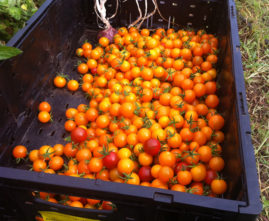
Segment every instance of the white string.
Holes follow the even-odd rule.
[[[109,20],[115,17],[118,11],[118,7],[119,3],[118,1],[120,0],[116,0],[116,9],[114,14],[110,17],[107,19]]]
[[[168,19],[165,18],[160,11],[158,5],[157,0],[152,0],[152,1],[154,5],[154,9],[152,12],[148,13],[148,0],[144,0],[145,2],[145,12],[143,17],[142,13],[138,0],[135,0],[138,9],[139,15],[137,19],[128,26],[128,28],[132,27],[133,26],[137,26],[138,30],[140,28],[144,21],[152,16],[156,13],[156,9],[160,16],[164,21],[169,22]],[[115,17],[118,11],[119,4],[119,0],[116,0],[116,6],[115,13],[111,16],[108,18],[106,18],[106,12],[105,3],[108,1],[106,0],[95,0],[94,10],[95,10],[97,16],[104,24],[106,29],[110,27],[111,27],[109,20]],[[173,21],[171,23],[175,25],[179,26],[178,24]],[[97,21],[99,28],[101,28],[101,26],[98,21],[98,18]],[[122,0],[122,2],[127,2],[127,0]]]
[[[164,18],[164,17],[161,13],[159,9],[158,4],[156,0],[153,0],[155,3],[156,4],[158,13],[163,20],[167,22],[168,22],[168,19]],[[174,22],[171,22],[171,23],[176,25],[179,26],[180,26],[180,25]]]
[[[97,15],[100,19],[105,25],[105,27],[106,29],[110,27],[111,26],[109,22],[106,18],[106,11],[105,4],[107,0],[95,0],[95,11]],[[100,16],[99,14],[100,12]]]
[[[132,23],[127,27],[129,28],[136,25],[141,19],[142,17],[142,12],[138,2],[138,0],[136,0],[137,7],[139,12],[139,17]]]
[[[94,9],[97,16],[96,18],[98,27],[100,28],[104,28],[103,27],[99,22],[99,19],[102,21],[101,15],[100,17],[98,10],[97,9],[97,0],[95,0]]]
[[[95,12],[99,19],[101,19],[101,18],[98,11],[97,10],[97,0],[95,0],[94,8]]]
[[[156,12],[157,6],[155,2],[155,1],[152,0],[152,1],[154,5],[154,10],[150,13],[148,13],[150,14],[145,17],[144,18],[143,20],[147,19],[154,15]],[[141,24],[140,23],[140,25],[141,25]]]
[[[97,16],[96,18],[97,24],[99,28],[103,28],[99,23],[99,18],[101,21],[101,18],[97,10],[97,1],[95,1],[94,8],[94,10]]]
[[[140,29],[140,27],[144,21],[147,16],[147,9],[148,3],[147,5],[148,1],[146,0],[145,1],[145,14],[141,20],[142,21],[138,24],[137,28]]]

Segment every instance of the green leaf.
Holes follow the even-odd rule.
[[[22,53],[23,52],[19,49],[12,47],[4,46],[0,46],[0,60],[3,60],[8,59],[12,57],[16,56]]]
[[[264,207],[269,207],[269,200],[264,200],[263,203]]]
[[[10,17],[11,15],[14,19],[19,20],[21,19],[21,10],[19,8],[15,7],[11,7],[7,10],[9,10]]]
[[[16,4],[16,0],[6,0],[4,1],[7,5],[8,4],[9,7],[15,6]]]
[[[9,0],[0,0],[0,6],[3,7],[7,7],[11,6],[8,1]]]
[[[7,27],[4,23],[0,23],[0,30],[5,30]]]

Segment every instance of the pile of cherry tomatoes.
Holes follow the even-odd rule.
[[[65,130],[71,132],[65,144],[45,145],[29,153],[29,159],[33,164],[33,171],[80,177],[167,189],[214,197],[225,193],[227,186],[226,182],[219,174],[224,167],[221,144],[225,137],[221,130],[224,125],[224,120],[217,110],[219,99],[216,94],[217,88],[216,80],[217,73],[216,69],[218,45],[218,38],[201,30],[197,32],[171,29],[165,30],[160,28],[151,33],[148,29],[138,30],[132,26],[129,30],[122,26],[114,37],[114,41],[110,42],[106,37],[99,38],[99,44],[95,47],[87,41],[76,51],[76,55],[82,58],[77,70],[81,76],[82,82],[67,79],[64,75],[55,76],[54,83],[55,87],[64,88],[67,84],[67,90],[76,91],[80,88],[89,97],[89,103],[66,109],[65,115],[67,119],[64,124]],[[96,201],[79,197],[70,197],[67,205],[82,207],[87,207],[95,205]],[[27,149],[21,145],[12,150],[15,158],[25,158],[27,154]],[[43,102],[40,108],[41,113],[50,111],[49,104]],[[58,202],[53,196],[42,193],[41,198],[44,194],[50,201]],[[44,122],[41,116],[40,121]]]

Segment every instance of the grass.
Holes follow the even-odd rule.
[[[263,209],[262,213],[257,220],[262,221],[269,221],[269,25],[269,0],[237,0],[236,2],[238,14],[239,33],[241,42],[241,51],[244,71],[249,112],[251,121],[252,135],[252,141],[255,149],[255,153],[261,192],[261,197],[263,204]]]

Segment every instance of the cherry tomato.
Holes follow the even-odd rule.
[[[106,168],[110,170],[116,167],[119,160],[117,153],[113,152],[111,152],[103,158],[103,164]]]
[[[88,72],[88,65],[84,63],[81,63],[80,66],[79,64],[77,69],[79,73],[84,74]]]
[[[51,120],[51,116],[49,112],[45,111],[41,111],[40,113],[39,111],[38,118],[41,123],[46,123],[50,121]]]
[[[161,144],[160,143],[157,139],[153,138],[150,139],[149,139],[144,143],[144,147],[143,147],[145,152],[153,156],[157,155],[159,152],[161,148]]]
[[[207,170],[206,172],[206,176],[204,182],[209,185],[210,185],[213,180],[217,178],[217,174],[216,171],[211,170]]]
[[[186,170],[190,170],[190,168],[188,164],[184,162],[180,162],[175,166],[174,171],[176,175],[179,171]]]
[[[103,201],[102,205],[102,209],[107,210],[113,210],[113,204],[109,201]]]
[[[43,111],[50,112],[51,111],[51,107],[49,103],[45,101],[44,101],[40,103],[39,106],[39,111]]]
[[[74,143],[79,143],[85,141],[87,138],[87,131],[84,129],[80,127],[76,127],[75,129],[71,131],[71,137],[72,141],[76,142]]]
[[[141,181],[146,182],[150,182],[153,178],[151,174],[151,167],[149,166],[144,166],[140,168],[138,174],[140,178]]]
[[[65,78],[66,77],[64,77],[60,75],[59,75],[55,77],[54,80],[54,85],[59,88],[61,88],[65,87],[65,86],[67,82]]]
[[[227,185],[226,181],[225,181],[221,179],[214,179],[211,183],[211,189],[213,192],[213,193],[217,194],[221,194],[225,193],[225,192],[227,189]]]
[[[74,91],[78,90],[79,86],[79,83],[75,80],[70,80],[69,82],[68,80],[67,87],[70,91]]]
[[[61,169],[64,163],[64,161],[62,157],[58,156],[55,156],[51,158],[49,162],[49,167],[54,170],[56,171],[57,170]]]
[[[26,157],[27,153],[27,149],[26,147],[22,145],[19,145],[15,147],[14,148],[12,153],[15,158],[22,158]]]
[[[33,164],[33,170],[37,172],[41,172],[46,169],[47,165],[45,161],[40,159],[38,159],[34,161]]]

